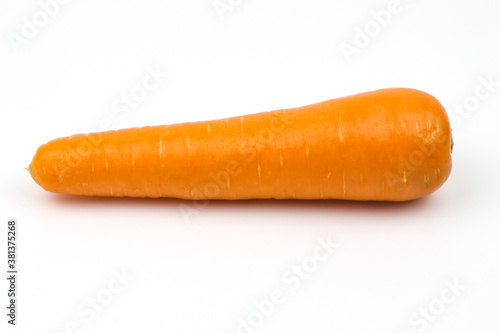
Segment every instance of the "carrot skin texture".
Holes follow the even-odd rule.
[[[451,129],[445,109],[434,97],[418,90],[403,88],[389,88],[330,100],[302,107],[254,114],[217,120],[128,129],[70,136],[53,140],[39,147],[29,168],[32,177],[41,187],[50,192],[92,196],[167,197],[186,199],[221,199],[234,200],[262,198],[289,199],[330,199],[396,201],[412,200],[430,194],[443,185],[451,171]]]

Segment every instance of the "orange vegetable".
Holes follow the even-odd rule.
[[[414,199],[430,194],[441,186],[450,175],[452,141],[449,121],[443,106],[433,97],[416,89],[391,88],[331,100],[302,107],[217,120],[138,128],[79,135],[56,139],[39,147],[29,168],[32,178],[47,191],[91,196],[170,197],[186,199],[240,199],[267,198],[376,200],[399,201]]]

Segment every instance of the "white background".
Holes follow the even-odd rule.
[[[40,1],[1,0],[0,9],[0,87],[1,133],[0,252],[2,272],[6,272],[6,219],[17,218],[19,227],[18,327],[6,325],[7,283],[0,273],[0,332],[255,332],[500,332],[500,219],[498,214],[500,90],[500,3],[496,0],[460,1],[402,0],[386,26],[376,25],[372,13],[387,9],[390,1],[308,1],[222,0],[232,8],[220,16],[211,0],[171,1],[74,1],[51,8],[52,16],[45,23]],[[447,108],[452,122],[455,144],[452,175],[443,187],[431,196],[408,203],[372,203],[329,201],[272,201],[212,202],[202,207],[178,200],[82,198],[48,193],[36,185],[25,170],[38,146],[54,138],[99,129],[103,124],[121,128],[211,119],[303,105],[384,87],[412,87],[434,94]],[[150,68],[168,72],[169,76],[128,114],[112,112],[115,101],[141,83]],[[292,265],[313,265],[315,249],[327,237],[341,245],[304,278],[289,281]],[[283,291],[282,302],[262,314],[253,302],[267,303],[272,292]],[[132,279],[112,295],[107,285],[118,287],[113,275],[124,270]],[[359,48],[350,58],[340,48],[347,43]],[[358,31],[372,28],[365,46]],[[92,309],[88,302],[97,296],[99,311]],[[37,19],[38,28],[30,34],[27,25]],[[481,80],[494,80],[489,92]],[[448,285],[456,283],[463,289],[453,291]],[[476,90],[489,95],[478,100]]]

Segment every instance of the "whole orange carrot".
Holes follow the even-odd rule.
[[[450,175],[452,138],[448,117],[442,105],[433,97],[416,89],[391,88],[340,98],[302,107],[210,121],[127,129],[59,138],[39,147],[29,168],[32,178],[47,191],[91,196],[170,197],[186,199],[240,199],[267,198],[376,200],[401,201],[418,198],[431,193],[440,187]]]

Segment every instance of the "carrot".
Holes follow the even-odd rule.
[[[450,175],[452,142],[450,125],[446,112],[437,99],[421,91],[403,88],[389,88],[326,101],[302,107],[217,120],[128,129],[70,136],[53,140],[39,147],[28,169],[34,180],[47,191],[91,196],[168,197],[187,199],[250,199],[254,198],[299,199],[332,199],[405,201],[428,195],[440,187]]]

